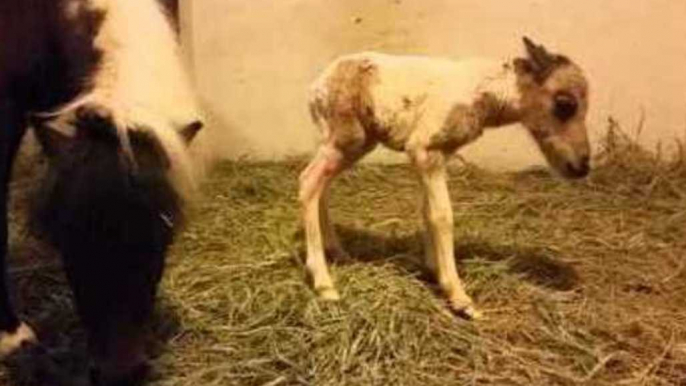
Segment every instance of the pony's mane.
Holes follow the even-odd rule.
[[[157,0],[74,0],[66,3],[64,11],[71,17],[79,17],[78,8],[103,13],[102,23],[93,40],[94,48],[101,53],[100,61],[88,79],[89,87],[73,101],[46,115],[59,115],[66,114],[86,104],[102,105],[110,110],[124,150],[131,153],[128,130],[145,130],[157,139],[171,162],[171,175],[181,195],[186,196],[195,189],[195,178],[186,147],[178,133],[179,129],[202,118],[183,62],[176,33],[166,12]]]

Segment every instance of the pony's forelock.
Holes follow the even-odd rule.
[[[87,104],[105,107],[110,113],[114,124],[118,131],[123,151],[133,156],[128,139],[128,130],[141,130],[147,132],[157,139],[171,163],[170,176],[182,197],[190,197],[195,190],[196,184],[194,168],[185,145],[178,132],[181,128],[202,118],[190,80],[183,63],[176,33],[165,10],[157,0],[86,0],[87,6],[104,14],[104,19],[93,41],[94,48],[102,53],[100,62],[88,81],[91,86],[80,97],[46,116],[67,114]]]

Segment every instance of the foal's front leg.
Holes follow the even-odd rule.
[[[437,151],[428,151],[423,149],[409,154],[418,170],[422,185],[424,197],[423,215],[428,234],[424,237],[427,242],[425,246],[428,263],[430,268],[435,271],[439,285],[446,295],[452,309],[460,315],[470,319],[478,316],[471,299],[466,293],[457,272],[454,253],[453,234],[453,214],[447,185],[446,156]]]

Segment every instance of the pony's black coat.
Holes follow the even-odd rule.
[[[35,213],[36,226],[61,251],[76,300],[77,308],[85,325],[95,336],[116,334],[118,328],[135,327],[144,323],[151,311],[156,286],[160,279],[167,247],[172,241],[175,230],[182,221],[181,201],[167,176],[166,160],[159,150],[155,139],[144,133],[133,133],[129,135],[136,163],[132,164],[122,153],[115,127],[104,117],[75,122],[77,133],[76,137],[61,145],[68,148],[59,150],[52,158],[46,179],[39,193]]]
[[[97,66],[99,54],[89,42],[93,37],[102,15],[84,15],[82,26],[68,25],[63,22],[62,10],[68,0],[5,0],[0,3],[0,264],[0,331],[14,332],[20,324],[10,303],[7,288],[5,268],[7,249],[7,214],[8,186],[13,162],[27,126],[26,116],[31,112],[49,110],[74,98],[78,92],[88,86],[82,80]],[[68,56],[72,53],[81,56],[81,60]]]
[[[0,5],[0,33],[2,37],[0,48],[0,97],[12,99],[15,103],[17,108],[24,111],[47,111],[69,101],[89,88],[88,78],[98,64],[101,54],[93,45],[93,38],[99,29],[105,15],[100,11],[83,6],[79,7],[75,20],[69,20],[64,11],[68,3],[85,3],[81,0],[4,0]]]
[[[98,107],[85,105],[68,121],[76,135],[55,141],[45,135],[53,129],[45,128],[35,131],[50,159],[50,166],[41,187],[34,213],[34,226],[61,251],[78,312],[88,332],[91,351],[98,362],[139,354],[142,338],[141,327],[148,318],[154,305],[155,292],[163,271],[165,254],[182,219],[182,201],[168,177],[169,160],[156,138],[132,127],[125,136],[131,144],[133,159],[123,150],[122,139],[109,116]],[[38,113],[52,110],[89,91],[91,85],[88,80],[98,67],[101,54],[94,46],[93,40],[107,14],[88,8],[86,0],[1,0],[0,8],[0,332],[14,333],[19,325],[19,321],[9,301],[6,278],[8,184],[13,161],[31,117]],[[76,5],[77,14],[69,16],[64,12],[67,5]],[[35,121],[39,126],[51,124],[46,121]]]

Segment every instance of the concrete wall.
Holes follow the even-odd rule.
[[[369,49],[402,53],[418,53],[459,58],[463,56],[511,56],[520,53],[520,36],[526,34],[571,57],[585,68],[593,84],[590,120],[594,139],[605,128],[608,115],[613,115],[628,127],[635,126],[643,113],[647,119],[643,138],[648,144],[660,139],[667,140],[686,131],[686,1],[676,0],[628,1],[624,0],[579,1],[575,0],[182,0],[182,23],[186,28],[184,38],[192,59],[199,92],[214,121],[212,136],[225,156],[245,154],[265,158],[280,157],[312,151],[318,136],[308,117],[306,106],[307,85],[329,61],[340,54]],[[522,167],[542,160],[522,130],[518,128],[493,131],[463,152],[472,161],[491,167]]]

